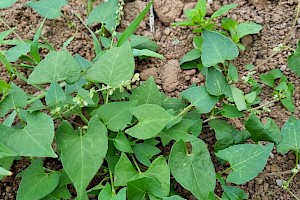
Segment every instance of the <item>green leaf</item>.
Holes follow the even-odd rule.
[[[40,62],[41,58],[40,59],[39,46],[39,39],[42,33],[42,29],[45,21],[46,19],[45,17],[44,19],[40,25],[34,36],[33,40],[30,47],[30,53],[32,58],[38,63]]]
[[[117,149],[122,152],[133,153],[133,150],[132,149],[129,141],[123,132],[118,132],[117,137],[113,139],[114,144]]]
[[[24,128],[20,129],[13,128],[5,126],[0,123],[0,136],[4,145],[5,145],[20,156],[43,157],[57,157],[53,150],[51,145],[53,141],[54,135],[54,125],[52,120],[49,116],[45,114],[40,112],[36,112],[31,114],[25,111],[22,111],[21,114],[23,121],[28,123]]]
[[[161,187],[159,183],[156,179],[148,177],[145,177],[131,181],[127,183],[128,191],[128,199],[130,200],[141,199],[145,199],[146,195],[146,194],[150,194],[156,197],[163,197],[163,192]]]
[[[173,145],[171,151],[169,159],[169,165],[171,172],[173,176],[179,184],[189,191],[198,199],[206,199],[209,193],[215,191],[216,181],[216,176],[213,164],[211,160],[209,152],[205,144],[202,140],[198,139],[191,142],[192,146],[192,153],[188,154],[186,145],[184,141],[180,140]]]
[[[18,0],[1,0],[0,5],[0,9],[5,9],[10,7]]]
[[[163,102],[162,94],[159,90],[155,82],[155,78],[151,77],[146,81],[142,84],[142,85],[135,89],[134,89],[130,98],[131,101],[138,101],[138,105],[147,104],[155,104],[159,106],[162,106],[162,100]]]
[[[22,108],[26,106],[27,100],[27,94],[20,88],[13,83],[11,83],[11,88],[8,92],[8,96],[0,103],[0,116],[3,117],[7,114],[9,110],[13,109]]]
[[[236,58],[238,56],[239,52],[237,47],[233,41],[229,38],[217,32],[207,30],[203,30],[203,37],[202,54],[201,59],[204,66],[205,67],[210,67],[220,63],[224,63],[227,60],[232,60]]]
[[[146,143],[139,143],[135,145],[134,144],[133,151],[136,157],[139,162],[146,166],[150,166],[151,163],[150,158],[151,160],[153,156],[158,154],[162,151],[160,149],[156,147]]]
[[[242,184],[247,182],[251,180],[257,176],[261,172],[265,166],[268,158],[273,147],[273,144],[267,144],[266,146],[251,144],[241,144],[232,146],[223,150],[217,151],[216,156],[229,162],[231,166],[232,171],[227,178],[227,182],[238,184]]]
[[[134,57],[138,57],[143,58],[152,57],[161,59],[165,59],[166,58],[162,55],[147,49],[141,49],[143,50],[137,49],[133,49],[132,48]]]
[[[145,140],[145,139],[149,139],[156,136],[172,119],[172,117],[167,111],[160,107],[156,105],[152,104],[144,104],[137,107],[131,108],[130,111],[134,116],[138,119],[139,123],[131,128],[127,129],[125,132],[133,137]]]
[[[193,61],[200,58],[201,56],[201,50],[197,49],[193,49],[187,53],[185,53],[187,54],[183,56],[180,62],[180,66],[181,65],[184,63],[188,62]]]
[[[12,87],[3,80],[0,80],[0,93],[5,94],[3,95],[7,95],[9,90],[9,89]]]
[[[245,95],[244,94],[245,101],[250,104],[252,104],[254,101],[255,103],[255,101],[257,97],[257,92],[255,91],[253,91],[249,93]]]
[[[57,187],[59,183],[60,175],[58,172],[50,172],[48,173],[44,172],[43,164],[41,160],[33,160],[31,165],[27,168],[22,178],[17,194],[17,200],[39,199],[43,198],[49,194]]]
[[[48,18],[49,19],[54,19],[62,15],[61,8],[67,4],[67,1],[65,0],[41,0],[37,2],[30,1],[25,4],[30,7],[44,17]]]
[[[299,66],[300,60],[300,40],[298,43],[298,47],[296,51],[295,50],[293,54],[288,56],[288,65],[291,70],[298,76],[300,76],[300,64]]]
[[[300,133],[299,135],[300,120],[299,120],[293,116],[290,116],[288,120],[284,125],[281,130],[282,140],[277,146],[277,151],[283,154],[285,154],[289,151],[291,150],[295,151],[299,153],[300,151]]]
[[[284,76],[282,72],[278,69],[274,69],[266,73],[261,74],[260,77],[261,81],[265,84],[270,87],[274,87],[275,79],[282,78]]]
[[[55,189],[52,193],[41,199],[42,200],[62,200],[62,199],[66,200],[71,199],[72,196],[69,191],[67,187],[68,186],[62,186],[64,187],[59,187]]]
[[[29,77],[28,82],[30,84],[39,84],[50,83],[54,81],[58,82],[59,81],[65,81],[70,84],[77,82],[80,78],[80,67],[74,58],[69,52],[65,51],[51,51],[34,69],[34,70]]]
[[[49,106],[57,105],[57,104],[66,100],[66,95],[63,90],[58,83],[54,82],[52,82],[48,91],[45,98],[46,104]]]
[[[99,119],[106,125],[108,129],[118,133],[119,130],[123,131],[131,121],[133,116],[129,109],[133,108],[137,103],[137,101],[129,101],[125,102],[111,102],[107,104],[105,104],[99,107],[99,108],[92,112],[92,116],[97,115],[98,115]]]
[[[254,34],[255,34],[259,33],[262,28],[262,26],[253,22],[243,22],[245,23],[241,23],[236,27],[237,35],[238,38],[241,38],[247,35]]]
[[[236,21],[230,18],[224,17],[221,20],[221,22],[223,29],[230,32],[231,36],[236,35],[236,28],[239,23]]]
[[[246,110],[247,108],[247,107],[244,96],[244,92],[235,86],[232,85],[230,86],[233,97],[234,103],[235,103],[237,108],[239,111]]]
[[[244,115],[243,113],[238,110],[235,106],[225,104],[224,103],[223,108],[221,111],[222,116],[228,118],[236,118],[243,117]]]
[[[12,174],[13,173],[9,171],[0,166],[0,176],[11,176]]]
[[[205,86],[198,86],[196,87],[192,87],[188,89],[181,92],[181,97],[187,100],[191,103],[191,105],[196,107],[197,111],[201,113],[208,113],[213,109],[216,104],[218,100],[218,97],[210,95],[207,91]]]
[[[223,200],[223,196],[227,196],[225,197],[229,200],[237,200],[248,199],[248,195],[243,190],[239,188],[230,186],[222,185],[222,187],[224,190],[224,192],[222,198]]]
[[[30,46],[32,45],[26,43],[25,44],[21,44],[13,47],[6,51],[5,54],[6,59],[10,62],[16,62],[22,55],[26,55],[30,50]]]
[[[163,200],[185,200],[185,199],[177,195],[175,195],[168,197],[164,197]]]
[[[13,157],[17,156],[17,154],[9,148],[2,143],[0,141],[0,159],[4,158],[5,157]]]
[[[210,19],[214,19],[226,13],[230,10],[238,6],[236,5],[238,4],[230,4],[226,5],[220,8],[220,9],[213,13],[211,17],[210,18]]]
[[[139,177],[139,175],[137,171],[136,171],[128,158],[125,153],[122,152],[121,156],[118,162],[115,167],[114,176],[114,180],[115,186],[126,186],[127,182],[134,179],[134,177]]]
[[[101,3],[96,7],[95,7],[89,15],[87,20],[87,24],[90,25],[94,23],[102,23],[107,30],[111,32],[114,31],[117,25],[117,20],[119,7],[118,5],[119,1],[117,0],[108,0],[110,1],[105,1]]]
[[[281,141],[281,134],[280,130],[276,124],[272,119],[268,118],[267,123],[265,124],[262,123],[257,116],[253,113],[252,113],[248,119],[245,124],[245,128],[250,132],[251,136],[251,137],[255,142],[262,141],[268,141],[277,144]]]
[[[129,39],[131,48],[142,50],[143,49],[147,49],[154,52],[158,52],[156,51],[160,48],[159,47],[156,42],[155,42],[151,40],[153,38],[149,37],[142,36],[136,35],[131,35]],[[121,34],[117,34],[117,37],[121,36]]]
[[[228,71],[228,75],[229,79],[235,82],[238,82],[238,72],[236,67],[231,63],[229,65]]]
[[[217,141],[215,145],[215,152],[219,152],[218,151],[226,148],[235,144],[237,144],[244,143],[248,138],[249,140],[250,136],[249,132],[245,131],[239,131],[230,124],[227,122],[222,120],[216,119],[213,120],[209,122],[209,124],[212,129],[214,129],[216,136]]]
[[[147,14],[150,8],[153,3],[153,0],[145,7],[145,8],[130,24],[125,30],[120,37],[117,44],[118,47],[122,46],[136,30],[143,19]]]
[[[115,47],[111,49],[106,51],[106,53],[99,57],[99,61],[95,62],[92,67],[87,70],[86,75],[86,79],[92,82],[103,83],[114,88],[119,88],[119,85],[132,78],[134,70],[134,60],[133,55],[129,44],[128,42],[120,47]]]
[[[92,179],[96,174],[98,170],[102,164],[108,148],[108,144],[107,131],[106,127],[102,124],[96,116],[95,116],[90,119],[88,124],[88,128],[87,133],[79,135],[75,133],[71,125],[64,121],[62,125],[57,129],[57,143],[58,147],[61,151],[61,158],[62,164],[66,172],[70,178],[76,189],[78,198],[83,199],[87,199],[86,188]]]
[[[163,99],[162,106],[163,108],[167,110],[171,110],[171,109],[175,111],[176,112],[180,111],[180,110],[185,108],[187,106],[186,103],[184,103],[181,99],[177,98],[168,98],[164,100]]]
[[[223,74],[218,70],[213,67],[212,67],[208,69],[208,73],[206,79],[206,88],[207,90],[211,95],[218,96],[222,95],[229,86]]]

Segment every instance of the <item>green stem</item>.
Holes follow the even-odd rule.
[[[221,200],[221,198],[217,195],[214,193],[213,193],[215,197],[219,200]]]
[[[139,166],[138,165],[133,155],[131,153],[130,155],[139,173],[139,174],[141,178],[142,173]]]
[[[231,170],[231,167],[229,167],[224,170],[218,173],[220,175],[221,175],[230,170]]]
[[[300,200],[292,191],[291,192],[289,188],[285,189],[289,192],[289,194],[293,196],[296,200]]]
[[[299,169],[299,165],[298,167],[299,163],[299,153],[297,149],[296,154],[296,167],[294,168]]]
[[[184,115],[192,109],[193,105],[191,103],[190,105],[184,108],[178,115],[179,116],[183,116]]]
[[[276,102],[279,102],[277,101],[279,100],[275,99],[271,101],[261,105],[247,110],[248,111],[258,110],[259,109],[270,105]]]
[[[78,114],[85,123],[88,124],[89,121],[88,120],[84,115],[82,112],[79,112]]]
[[[114,186],[113,176],[111,170],[109,170],[110,177],[112,192],[113,194],[117,194],[116,193]]]

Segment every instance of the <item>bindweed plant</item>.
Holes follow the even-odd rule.
[[[268,105],[279,101],[292,113],[295,108],[292,98],[294,87],[280,71],[274,70],[261,75],[259,82],[255,80],[254,71],[250,71],[243,79],[244,84],[250,84],[252,90],[246,94],[238,88],[239,76],[237,68],[230,62],[239,56],[239,41],[243,34],[239,33],[239,27],[232,26],[228,29],[233,40],[222,33],[215,31],[210,22],[237,5],[226,6],[217,11],[208,21],[205,17],[205,1],[199,1],[196,8],[186,13],[189,21],[180,25],[197,25],[196,32],[201,34],[195,37],[198,55],[197,59],[202,73],[206,76],[206,84],[202,86],[193,86],[181,92],[180,98],[171,98],[159,90],[153,77],[141,84],[135,70],[135,57],[164,57],[156,53],[158,46],[151,39],[133,34],[148,11],[153,2],[146,7],[123,32],[116,31],[122,16],[124,1],[108,0],[88,10],[87,25],[78,13],[74,13],[90,32],[93,41],[96,58],[90,61],[77,54],[73,56],[65,47],[72,42],[72,38],[68,39],[58,51],[42,36],[42,28],[45,20],[54,19],[63,15],[61,9],[67,2],[63,0],[43,0],[35,2],[28,2],[27,5],[44,17],[32,41],[14,40],[5,40],[7,36],[15,32],[15,27],[0,33],[0,43],[14,46],[0,53],[0,60],[10,76],[10,82],[0,81],[0,115],[4,120],[0,127],[0,177],[12,175],[10,171],[13,161],[28,156],[31,161],[30,166],[17,175],[21,178],[16,200],[34,200],[71,199],[72,195],[68,189],[68,185],[73,185],[76,191],[76,199],[85,200],[91,195],[96,195],[99,200],[138,200],[142,199],[159,200],[171,200],[184,199],[175,191],[174,184],[178,183],[200,200],[225,199],[248,199],[248,195],[241,189],[228,184],[243,184],[255,178],[264,168],[275,144],[280,153],[296,152],[296,164],[291,178],[283,184],[283,188],[291,192],[288,187],[292,180],[299,170],[299,153],[300,135],[296,130],[300,125],[300,121],[292,116],[280,130],[272,119],[267,119],[267,123],[262,123],[257,114],[266,110]],[[230,163],[225,170],[217,172],[206,143],[199,138],[203,125],[208,125],[215,133],[216,141],[213,154],[221,164]],[[273,101],[262,104],[259,96],[262,89],[261,82],[273,89]],[[14,83],[16,77],[39,90],[37,94],[28,94]],[[58,171],[44,167],[43,162],[46,157],[58,159],[63,165]],[[244,127],[241,131],[225,120],[229,118],[239,118],[245,121]],[[297,51],[288,61],[297,72]],[[29,77],[22,76],[18,68],[26,68],[32,71]],[[218,181],[224,191],[221,197],[214,193]],[[0,4],[0,8],[7,8],[15,2],[6,0],[4,4]],[[94,32],[89,25],[100,23],[100,29]],[[40,49],[47,48],[50,52],[41,56]],[[169,153],[162,151],[165,146],[172,147]],[[98,181],[96,185],[91,183],[95,176]]]

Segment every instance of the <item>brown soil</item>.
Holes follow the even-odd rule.
[[[150,32],[147,17],[141,25],[137,34],[153,37],[160,47],[159,53],[165,56],[166,60],[151,59],[144,61],[139,61],[135,71],[140,72],[142,80],[146,80],[149,76],[154,76],[157,82],[169,96],[178,96],[181,91],[187,88],[192,84],[203,85],[205,80],[203,76],[196,70],[181,71],[179,64],[181,57],[192,48],[192,34],[190,28],[171,27],[170,23],[184,20],[183,10],[191,8],[195,5],[196,0],[155,0],[154,8],[155,16],[155,33]],[[243,42],[247,48],[234,63],[242,73],[245,64],[252,64],[256,65],[271,55],[272,49],[282,42],[290,29],[292,23],[297,0],[216,0],[209,4],[209,14],[227,3],[238,3],[238,7],[230,12],[228,16],[241,22],[246,21],[252,21],[262,24],[264,28],[260,34],[245,38]],[[68,48],[71,53],[77,53],[90,60],[95,57],[91,37],[86,29],[72,13],[75,11],[84,17],[86,8],[81,1],[70,0],[69,5],[63,9],[65,14],[75,23],[70,28],[63,17],[56,20],[47,20],[43,30],[43,35],[59,50],[65,41],[74,34],[75,38]],[[289,170],[294,167],[295,158],[293,154],[281,155],[274,149],[265,169],[257,178],[241,186],[248,194],[250,199],[261,199],[265,200],[278,199],[293,199],[293,197],[277,185],[280,180],[287,180],[290,174],[267,174]],[[0,16],[11,27],[17,27],[17,33],[24,39],[32,39],[34,34],[42,20],[42,18],[24,5],[25,0],[19,0],[11,9],[1,10]],[[294,98],[296,107],[295,115],[300,118],[300,87],[299,80],[287,67],[286,59],[290,51],[283,51],[258,70],[260,74],[278,67],[296,86]],[[28,165],[28,160],[23,159],[15,162],[12,169],[15,175],[3,179],[0,183],[0,199],[15,199],[20,179],[14,176]],[[125,9],[125,15],[119,30],[123,30],[144,7],[146,2],[139,0],[126,3]],[[281,104],[276,104],[271,108],[271,112],[262,114],[261,118],[271,117],[281,127],[291,114]],[[298,174],[290,185],[291,191],[300,198],[300,175]],[[204,130],[201,136],[207,143],[211,150],[213,146],[214,138],[212,131]],[[176,184],[176,189],[181,195],[190,200],[196,199],[188,192]],[[292,35],[290,45],[295,47],[299,36],[299,25],[296,25],[296,29]],[[32,87],[25,87],[24,81],[16,82],[31,94],[36,92]],[[0,79],[8,79],[4,66],[0,66]],[[270,92],[263,92],[262,99],[269,101],[272,97]],[[239,85],[245,91],[249,90],[247,85]],[[7,30],[5,26],[1,23],[0,31]],[[220,195],[222,191],[218,187],[215,192]],[[241,126],[239,121],[231,121],[238,126]],[[216,171],[223,170],[219,166]],[[11,34],[11,38],[16,37]]]

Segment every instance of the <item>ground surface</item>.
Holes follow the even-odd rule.
[[[155,34],[151,33],[147,19],[141,24],[137,34],[152,36],[160,47],[159,53],[165,56],[165,60],[152,59],[138,62],[136,71],[141,73],[142,80],[146,80],[150,76],[154,76],[157,82],[166,93],[171,96],[178,96],[179,92],[187,88],[193,83],[200,85],[204,84],[204,77],[195,70],[182,71],[179,66],[179,62],[182,56],[192,48],[192,35],[190,29],[169,26],[171,22],[184,20],[183,10],[191,8],[195,5],[196,0],[155,0],[154,8],[155,16]],[[238,3],[238,7],[230,12],[228,16],[241,22],[246,21],[252,21],[262,24],[264,28],[260,34],[244,39],[243,43],[247,48],[235,63],[242,73],[244,64],[257,64],[268,57],[272,53],[272,49],[282,42],[288,32],[293,20],[297,0],[227,0],[221,1],[215,0],[209,7],[210,12],[217,10],[220,6],[230,3]],[[63,9],[66,15],[75,22],[75,26],[69,28],[64,17],[57,20],[47,20],[42,35],[55,45],[56,50],[61,48],[63,44],[70,36],[75,35],[75,39],[68,48],[73,54],[78,53],[88,59],[94,58],[91,38],[88,32],[73,14],[74,11],[84,16],[86,11],[83,1],[70,0],[69,6]],[[293,169],[295,159],[293,154],[283,155],[277,154],[275,149],[265,169],[257,178],[241,186],[249,195],[249,199],[261,199],[265,200],[278,199],[293,199],[287,192],[279,188],[276,181],[286,179],[291,175],[271,175],[267,173],[280,172]],[[24,6],[25,0],[20,0],[10,9],[1,11],[0,15],[10,27],[17,26],[17,33],[24,39],[32,39],[35,32],[42,19],[30,9]],[[300,87],[299,80],[286,66],[286,58],[290,52],[284,51],[272,59],[265,65],[259,69],[260,74],[278,67],[296,86],[294,98],[296,107],[295,115],[300,118]],[[0,199],[15,199],[20,179],[13,176],[3,179],[0,183]],[[126,4],[124,19],[119,30],[124,29],[130,22],[145,6],[147,2],[136,0]],[[260,118],[272,117],[280,127],[291,114],[279,104],[275,104],[271,109],[270,113],[262,114]],[[16,174],[29,165],[25,159],[14,163],[12,171]],[[291,190],[300,198],[300,175],[298,174],[291,185]],[[204,130],[201,136],[212,149],[213,134],[208,130]],[[292,35],[290,43],[295,47],[298,38],[300,38],[299,31],[300,26],[298,24],[295,31]],[[191,200],[195,198],[179,186],[176,186],[178,192],[186,198]],[[8,79],[4,67],[0,65],[0,79]],[[262,99],[271,100],[272,96],[267,89],[262,95]],[[30,87],[25,87],[24,82],[17,82],[27,91],[31,93],[36,92]],[[236,120],[231,122],[241,129],[241,122]],[[0,23],[0,31],[8,29]],[[250,89],[241,85],[240,87],[245,91]],[[221,190],[217,188],[216,193],[221,195]],[[49,162],[49,165],[53,164],[58,162]]]

